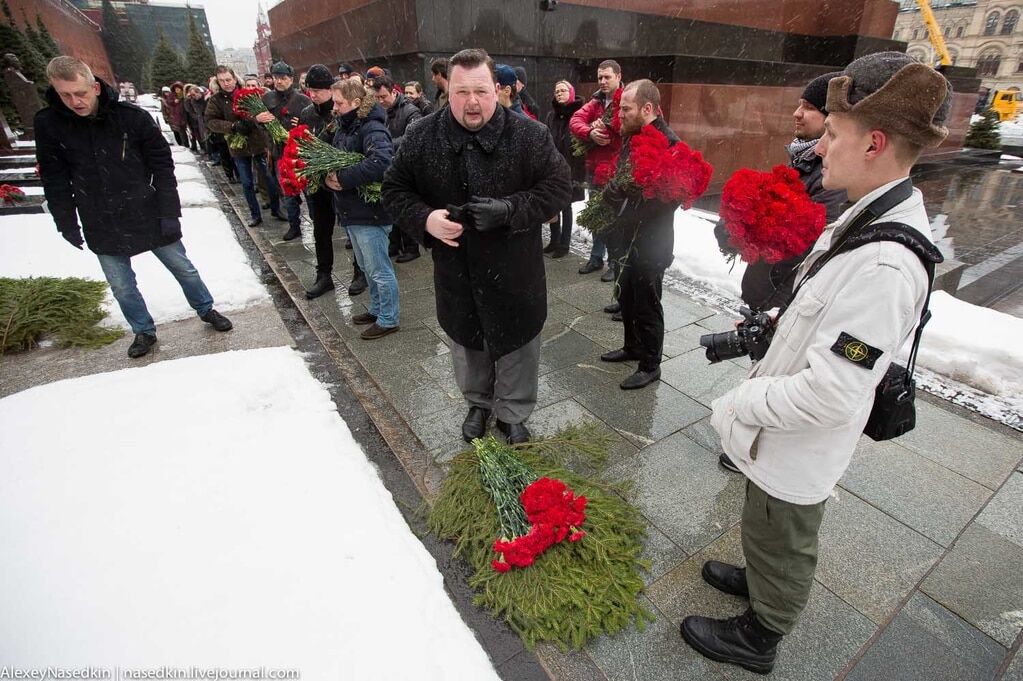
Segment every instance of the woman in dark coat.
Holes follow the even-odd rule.
[[[553,138],[556,147],[569,164],[572,175],[572,202],[584,200],[583,183],[585,179],[585,156],[575,156],[572,151],[572,136],[569,130],[569,122],[572,116],[583,104],[581,98],[577,97],[573,86],[567,81],[562,80],[555,84],[552,108],[545,120]],[[568,205],[550,224],[551,241],[544,249],[544,253],[552,253],[553,258],[562,258],[569,252],[573,222],[572,206]]]

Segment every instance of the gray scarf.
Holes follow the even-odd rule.
[[[804,141],[796,138],[786,147],[791,158],[796,159],[809,149],[815,146],[818,142],[820,138]]]

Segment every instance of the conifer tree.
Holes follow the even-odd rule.
[[[11,16],[10,9],[5,0],[0,5],[7,21],[0,21],[0,43],[3,47],[3,51],[15,54],[21,62],[21,72],[28,79],[34,81],[37,90],[42,98],[48,87],[46,76],[46,67],[48,62],[27,37],[18,29]]]
[[[151,70],[152,84],[157,91],[160,87],[169,86],[176,81],[184,81],[186,74],[184,64],[178,52],[174,49],[160,30],[151,60]]]
[[[964,146],[980,149],[1001,149],[1001,143],[999,127],[1000,121],[998,113],[989,108],[981,113],[981,119],[971,124],[964,142]]]
[[[40,15],[37,13],[36,18],[37,31],[40,37],[40,42],[46,46],[44,53],[59,56],[61,52],[60,48],[48,30]]]
[[[115,75],[118,80],[132,82],[138,84],[141,78],[142,64],[145,58],[145,54],[140,37],[137,30],[129,18],[126,24],[122,24],[120,19],[109,0],[102,0],[102,17],[103,27],[102,38]]]
[[[201,85],[205,84],[214,73],[216,68],[216,63],[214,55],[210,53],[197,28],[194,17],[189,13],[189,42],[186,54],[186,74],[189,82]]]

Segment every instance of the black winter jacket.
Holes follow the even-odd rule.
[[[572,145],[573,136],[569,129],[569,123],[573,114],[581,108],[583,104],[582,98],[576,96],[575,100],[562,105],[553,99],[551,104],[552,108],[546,117],[545,122],[550,131],[556,147],[569,164],[573,182],[572,201],[580,201],[584,199],[582,186],[585,180],[585,156],[577,156],[573,154]]]
[[[233,96],[234,90],[230,93],[218,89],[209,99],[206,106],[205,117],[207,129],[212,132],[226,136],[231,133],[234,125],[239,120],[233,109]],[[232,158],[257,156],[265,154],[269,143],[269,138],[263,125],[249,121],[249,131],[246,135],[246,146],[240,149],[228,148]]]
[[[472,134],[453,119],[450,109],[438,111],[410,128],[403,144],[384,180],[384,199],[401,229],[432,250],[437,313],[441,327],[457,344],[482,351],[485,343],[494,359],[520,348],[540,333],[546,318],[546,285],[542,238],[542,223],[565,208],[570,202],[570,170],[543,124],[512,114],[499,105],[489,123]],[[433,210],[466,203],[474,196],[505,198],[513,207],[507,226],[483,234],[468,227],[458,239],[459,247],[449,247],[425,232],[427,218]]]
[[[269,111],[273,114],[286,130],[290,130],[293,126],[292,119],[298,117],[305,107],[311,104],[311,100],[293,86],[287,90],[282,92],[271,90],[263,95],[262,100]],[[270,148],[273,159],[279,159],[283,152],[283,144],[274,144],[271,140]]]
[[[311,134],[331,144],[337,127],[334,120],[332,99],[322,104],[309,103],[299,114],[299,124],[307,126]]]
[[[98,78],[101,87],[97,116],[82,117],[66,106],[51,86],[45,95],[49,106],[37,112],[34,120],[39,167],[45,195],[58,231],[77,231],[79,220],[89,249],[100,255],[131,256],[173,243],[181,238],[180,228],[162,232],[159,218],[179,218],[181,212],[173,161],[168,144],[151,115],[133,104],[118,101],[118,92]]]
[[[397,95],[394,105],[387,112],[387,126],[390,133],[393,147],[396,154],[400,147],[409,126],[422,119],[423,115],[419,109],[403,95]]]
[[[332,143],[338,149],[357,152],[366,156],[360,162],[338,172],[338,178],[343,190],[334,193],[334,205],[342,226],[357,225],[392,225],[392,219],[382,202],[368,203],[363,200],[357,190],[360,186],[383,180],[385,172],[392,162],[393,150],[389,133],[386,126],[386,112],[368,96],[362,106],[338,118],[338,128]]]

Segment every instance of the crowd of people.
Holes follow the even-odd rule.
[[[178,143],[214,155],[242,185],[253,227],[261,223],[263,208],[288,225],[283,240],[301,235],[300,202],[306,202],[313,225],[318,276],[305,295],[315,299],[334,288],[332,236],[340,224],[353,248],[352,297],[369,289],[367,311],[352,318],[368,342],[400,330],[400,296],[395,265],[417,259],[423,247],[432,255],[437,317],[450,340],[454,374],[468,407],[461,429],[466,442],[485,435],[490,421],[510,444],[530,440],[527,421],[537,402],[541,330],[548,314],[544,255],[564,257],[571,242],[573,202],[598,189],[614,212],[614,229],[594,242],[580,275],[598,272],[614,283],[605,312],[623,322],[622,346],[601,356],[604,362],[637,362],[621,389],[640,389],[659,380],[664,334],[661,283],[675,252],[673,218],[679,204],[651,198],[617,179],[639,134],[654,134],[670,147],[681,141],[662,116],[659,88],[647,78],[627,82],[617,61],[601,61],[595,73],[599,89],[584,100],[566,79],[555,83],[543,124],[522,69],[496,63],[481,49],[467,49],[429,65],[437,97],[429,102],[420,82],[398,83],[386,69],[312,66],[296,80],[291,66],[279,61],[261,80],[220,65],[206,87],[174,82],[165,94],[165,115]],[[717,589],[750,600],[746,613],[729,619],[689,616],[680,633],[701,655],[763,673],[772,670],[780,640],[792,630],[809,597],[817,559],[818,533],[827,498],[845,470],[874,405],[875,389],[925,316],[934,264],[942,259],[933,245],[921,195],[908,176],[922,149],[941,144],[951,103],[951,86],[940,73],[897,52],[862,56],[841,71],[814,78],[793,104],[794,138],[787,152],[811,199],[825,206],[829,225],[804,256],[779,263],[751,262],[742,283],[742,297],[760,310],[776,306],[773,339],[747,380],[712,403],[711,424],[722,440],[721,465],[747,477],[742,523],[743,567],[708,560],[702,577]],[[49,106],[35,117],[40,173],[58,231],[73,247],[93,249],[136,336],[128,355],[144,356],[156,343],[155,328],[136,285],[129,257],[150,250],[171,270],[200,318],[220,331],[230,330],[181,243],[180,208],[169,145],[148,115],[123,101],[80,60],[60,56],[49,64]],[[316,137],[362,159],[324,178],[324,187],[303,197],[282,195],[275,162],[282,153],[262,127],[275,119],[287,130],[304,123]],[[231,94],[240,86],[260,88],[267,111],[252,119],[235,114]],[[361,191],[382,182],[379,201]],[[265,204],[257,195],[257,177],[265,186]],[[606,162],[616,164],[611,173],[594,171]],[[543,244],[543,225],[550,225],[550,243]]]

